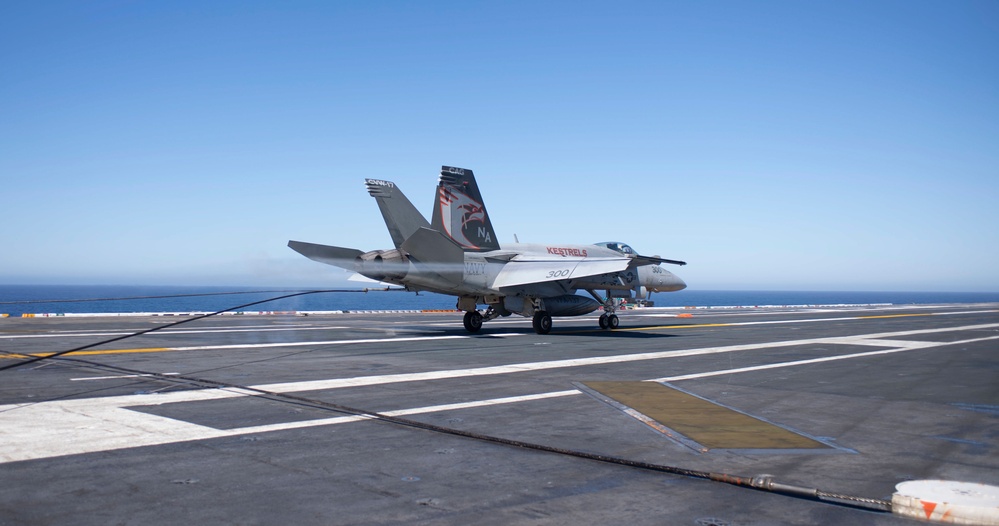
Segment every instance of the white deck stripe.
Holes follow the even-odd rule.
[[[71,378],[70,381],[86,381],[97,380],[120,379],[130,378],[151,377],[155,375],[151,374],[132,374],[130,375],[104,376],[96,377],[91,377]],[[179,375],[179,373],[175,372],[169,373],[160,373],[165,376]]]
[[[927,349],[937,347],[964,344],[999,339],[999,335],[988,337],[951,342],[904,342],[909,345],[903,347],[860,353],[786,362],[708,372],[660,378],[645,381],[662,382],[671,382],[747,372],[820,363],[841,360],[884,355],[921,349]]]
[[[844,343],[844,338],[838,337],[821,338],[703,348],[695,349],[594,357],[540,362],[534,362],[476,368],[347,378],[259,385],[254,388],[277,392],[293,392],[376,385],[405,382],[504,374],[570,367],[652,360],[685,356],[691,356],[814,344],[829,344]],[[873,338],[888,336],[902,336],[999,327],[999,323],[943,329],[927,329],[868,335]],[[851,344],[863,340],[867,336],[855,336]]]

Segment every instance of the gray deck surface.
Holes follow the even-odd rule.
[[[943,479],[999,485],[999,304],[910,306],[628,311],[621,314],[621,331],[600,331],[594,317],[556,319],[551,335],[537,336],[527,319],[511,317],[487,323],[479,335],[466,334],[459,314],[352,314],[309,316],[230,316],[205,319],[70,355],[81,360],[157,373],[173,373],[409,418],[442,426],[531,443],[701,471],[747,476],[770,474],[778,482],[875,499],[890,499],[897,482],[918,479]],[[259,396],[236,388],[209,389],[152,378],[135,378],[80,362],[45,361],[0,373],[0,524],[718,524],[917,524],[912,520],[840,505],[482,441],[338,413],[324,407]],[[698,450],[679,437],[663,433],[579,387],[585,382],[624,382],[653,380],[834,446],[820,450]],[[0,319],[0,352],[34,353],[59,351],[179,320],[156,317]]]

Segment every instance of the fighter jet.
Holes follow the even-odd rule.
[[[464,311],[464,326],[471,334],[479,331],[484,323],[499,317],[514,314],[532,318],[534,330],[540,335],[551,332],[553,316],[579,316],[604,308],[598,322],[602,329],[614,329],[620,325],[616,313],[619,299],[644,298],[651,292],[679,291],[687,287],[683,280],[659,265],[664,264],[686,265],[681,261],[638,255],[629,245],[618,242],[604,242],[591,245],[559,244],[499,243],[472,171],[443,165],[436,192],[431,223],[424,217],[392,181],[364,179],[368,192],[377,202],[396,248],[368,251],[289,240],[289,247],[310,259],[349,270],[375,281],[401,286],[412,291],[428,291],[457,297],[456,309]],[[577,290],[587,292],[592,298],[576,294]]]

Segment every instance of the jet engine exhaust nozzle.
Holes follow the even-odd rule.
[[[388,279],[400,280],[408,274],[410,264],[407,255],[396,248],[389,250],[377,250],[364,253],[357,257],[355,261],[355,271],[369,278],[380,281]]]

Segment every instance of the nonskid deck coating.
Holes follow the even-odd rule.
[[[594,331],[595,319],[557,320],[551,336],[533,335],[529,320],[504,319],[469,338],[455,315],[288,317],[206,320],[177,334],[151,336],[84,358],[158,372],[177,372],[400,414],[484,433],[667,464],[744,475],[771,473],[780,481],[881,498],[889,496],[897,482],[919,478],[943,478],[997,484],[996,413],[981,409],[999,406],[994,380],[999,319],[995,305],[905,308],[707,312],[676,321],[635,313],[622,317],[623,332]],[[7,490],[0,499],[0,523],[41,524],[72,516],[78,523],[205,521],[232,523],[288,521],[309,524],[613,522],[697,524],[703,518],[735,524],[856,522],[907,524],[900,518],[670,476],[650,474],[449,437],[263,400],[231,389],[189,390],[145,378],[106,378],[115,375],[74,365],[56,364],[1,372],[0,407],[0,475]],[[764,455],[722,451],[697,453],[649,431],[648,427],[575,390],[574,382],[667,380],[692,393],[855,451],[848,455]],[[81,345],[87,331],[116,332],[149,327],[148,320],[0,320],[0,351],[50,352]],[[164,508],[172,497],[185,499],[185,509]],[[129,349],[189,349],[131,354]],[[269,325],[301,330],[269,331]]]

